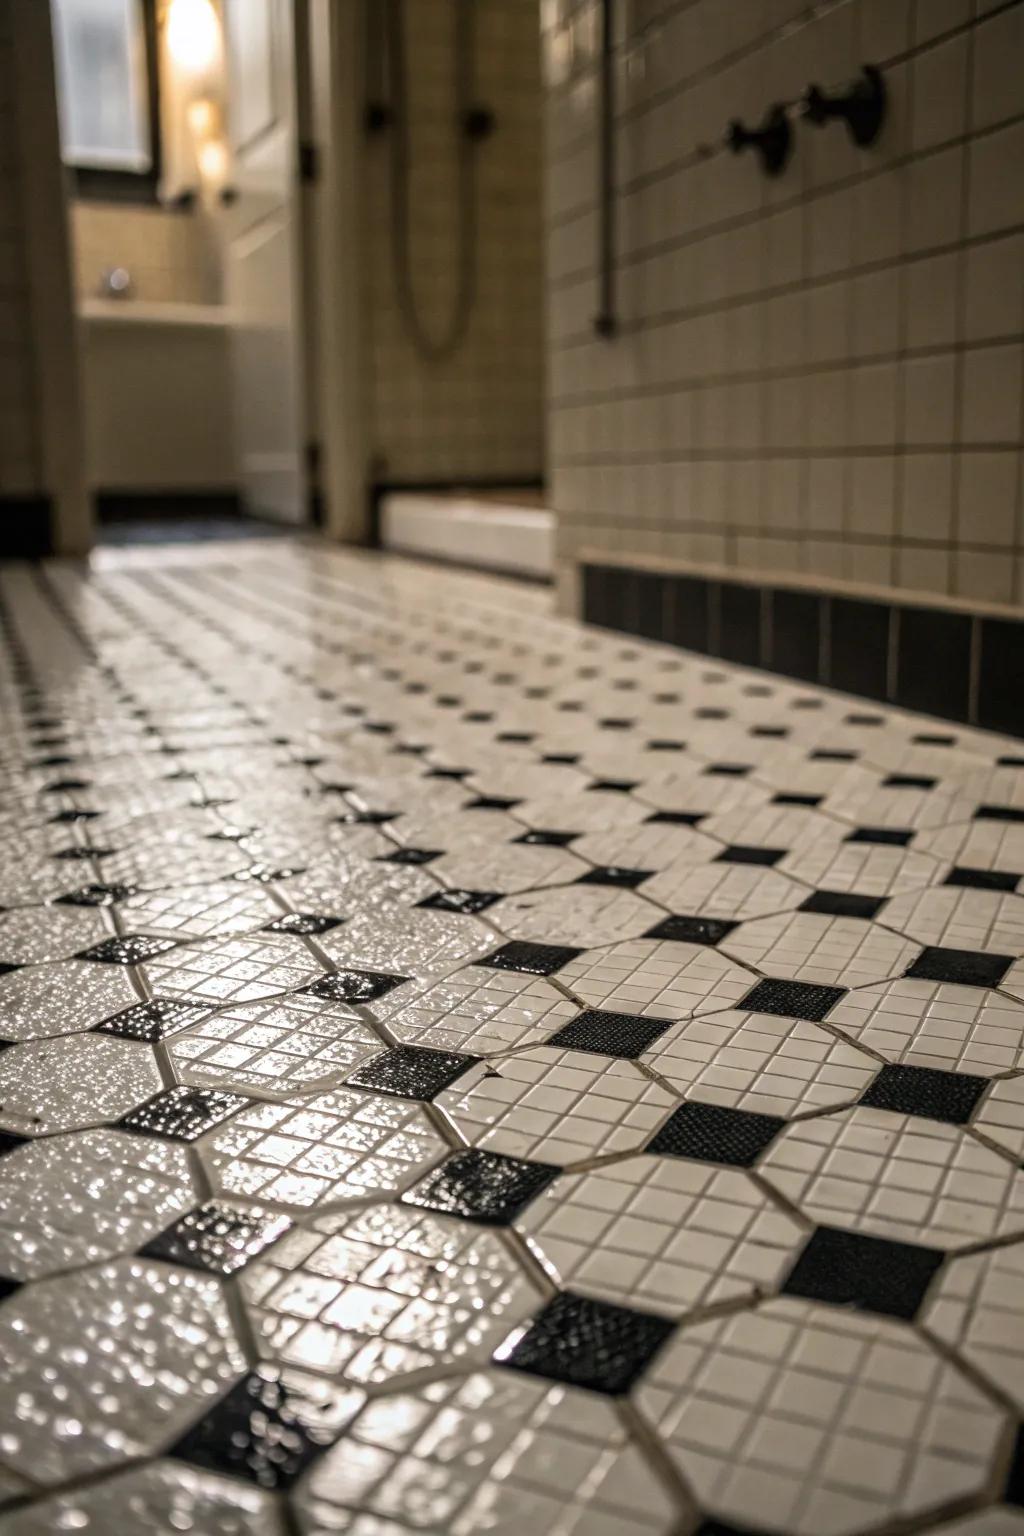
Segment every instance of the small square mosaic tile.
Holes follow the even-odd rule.
[[[88,566],[56,561],[0,572],[0,1358],[0,1524],[14,1536],[63,1530],[374,1536],[524,1530],[570,1536],[791,1536],[1021,1536],[1024,1502],[1021,1294],[1024,1264],[1024,754],[1013,742],[736,669],[556,616],[548,590],[285,538],[99,551]]]

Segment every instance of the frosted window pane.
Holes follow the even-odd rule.
[[[63,159],[70,164],[136,172],[148,171],[152,165],[148,118],[144,31],[139,0],[52,0],[57,68]]]

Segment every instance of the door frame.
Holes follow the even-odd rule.
[[[24,234],[35,417],[37,425],[36,473],[39,490],[49,500],[53,551],[65,555],[85,555],[92,546],[94,525],[93,497],[87,480],[77,312],[69,224],[67,176],[61,155],[53,40],[49,4],[41,0],[11,0],[14,67],[14,107],[17,167]]]
[[[314,283],[314,302],[304,307],[315,320],[315,338],[311,344],[313,395],[309,419],[318,424],[317,455],[325,508],[324,533],[335,542],[366,544],[369,538],[369,440],[365,361],[367,348],[362,297],[362,180],[364,153],[364,0],[302,0],[308,8],[309,70],[309,122],[317,174],[313,183],[306,228],[312,232],[311,260],[304,263],[307,279]]]

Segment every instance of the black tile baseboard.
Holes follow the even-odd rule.
[[[48,495],[14,496],[0,494],[0,558],[34,559],[53,553],[53,512],[51,499]]]
[[[752,666],[955,721],[1024,737],[1024,622],[933,606],[890,603],[809,590],[650,570],[635,566],[587,563],[582,566],[583,618],[588,622]]]

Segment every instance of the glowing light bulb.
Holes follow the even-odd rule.
[[[217,15],[210,0],[173,0],[167,17],[166,40],[172,58],[182,69],[192,73],[199,73],[213,65],[218,58],[220,47],[220,30]]]
[[[222,140],[211,139],[201,145],[197,153],[197,164],[201,177],[206,181],[222,181],[227,174],[227,150]]]

